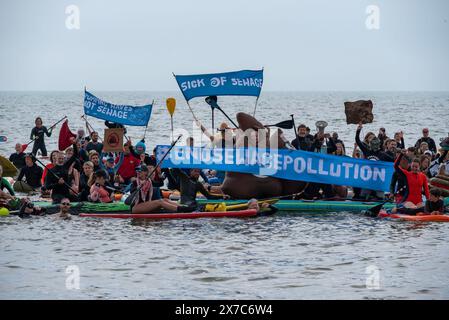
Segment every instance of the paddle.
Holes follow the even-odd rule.
[[[385,204],[389,202],[393,202],[389,199],[387,199],[379,204],[374,206],[366,211],[366,214],[371,217],[376,217],[379,215],[380,211]],[[392,195],[396,196],[397,195],[404,190],[404,186]]]
[[[0,142],[6,142],[7,141],[7,137],[5,136],[0,136]]]
[[[30,145],[28,144],[34,143],[37,139],[39,137],[35,136],[33,139],[26,144],[23,144],[22,147],[22,152],[24,152],[27,148]],[[65,116],[59,120],[50,127],[49,126],[48,130],[52,130],[54,127],[67,118],[67,116]]]
[[[222,112],[229,121],[237,128],[239,127],[235,124],[235,123],[221,108],[217,103],[218,98],[216,97],[218,96],[209,96],[205,98],[206,103],[207,103],[211,106],[212,110],[212,118],[214,109],[217,109]],[[212,130],[214,126],[212,122]]]
[[[64,183],[71,191],[73,191],[76,196],[77,196],[80,194],[72,188],[65,180]],[[52,169],[48,168],[47,167],[48,172],[49,172],[55,177],[59,180],[60,179],[61,179],[58,175],[54,173]],[[45,167],[45,164],[44,164],[38,159],[34,156],[34,159],[40,164],[44,167]]]
[[[180,134],[174,142],[173,141],[170,147],[167,151],[148,176],[150,178],[157,169],[161,164],[173,148],[180,139],[182,136],[182,134]],[[136,190],[126,198],[125,203],[125,204],[130,205],[134,203],[136,198],[138,195],[142,186],[141,184],[140,186],[138,186]]]
[[[176,99],[171,97],[166,100],[166,106],[168,111],[170,115],[171,121],[171,137],[172,137],[171,141],[173,142],[174,138],[173,133],[174,129],[173,128],[173,115],[175,111],[176,105]]]
[[[283,121],[273,125],[265,125],[265,127],[278,127],[284,129],[292,129],[294,127],[294,123],[293,120],[286,120],[284,121]]]

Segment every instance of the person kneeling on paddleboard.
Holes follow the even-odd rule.
[[[192,212],[196,208],[183,206],[175,202],[165,199],[152,200],[153,194],[153,185],[149,176],[149,168],[143,164],[135,170],[138,172],[137,179],[132,182],[131,187],[131,198],[136,193],[134,199],[130,204],[133,214],[157,213],[162,209],[168,212]]]
[[[400,212],[401,213],[414,215],[419,212],[423,210],[424,206],[422,199],[422,195],[423,189],[426,199],[430,198],[428,185],[427,178],[424,174],[420,172],[420,165],[419,160],[416,159],[412,161],[410,168],[410,172],[400,167],[399,163],[401,162],[402,158],[407,151],[403,150],[396,160],[394,166],[395,170],[400,174],[402,174],[406,177],[406,181],[408,193],[401,204],[397,208],[393,208],[392,213]]]

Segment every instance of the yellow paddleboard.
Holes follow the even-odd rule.
[[[6,157],[0,155],[0,164],[3,168],[3,177],[13,177],[17,175],[18,175],[18,170],[14,165],[13,163],[8,160],[10,159],[4,158]]]

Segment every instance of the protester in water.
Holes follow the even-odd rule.
[[[111,194],[108,190],[106,185],[109,178],[108,174],[104,170],[100,169],[94,173],[91,177],[89,181],[90,189],[89,201],[95,202],[108,203],[112,202]]]
[[[136,214],[141,213],[145,213],[160,212],[160,210],[164,210],[171,213],[180,212],[192,212],[195,208],[183,206],[175,202],[165,199],[152,200],[153,198],[153,187],[151,179],[149,179],[149,169],[143,164],[140,169],[138,175],[136,179],[131,185],[131,194],[135,194],[137,192],[134,202],[131,203],[132,213]]]
[[[22,181],[24,177],[27,185],[36,190],[42,186],[41,179],[41,178],[43,174],[43,169],[35,163],[37,161],[36,160],[33,154],[27,154],[25,158],[26,166],[21,169],[16,181]]]
[[[259,215],[271,215],[277,212],[278,210],[276,207],[266,202],[263,202],[260,206],[257,199],[250,199],[247,204],[248,205],[248,209],[253,209],[257,211]]]
[[[424,128],[422,131],[423,137],[422,137],[416,141],[415,146],[416,149],[420,148],[422,142],[426,142],[428,145],[428,149],[435,153],[437,152],[437,150],[435,142],[429,135],[429,130],[428,128]]]
[[[36,155],[37,151],[40,150],[42,154],[42,156],[46,157],[47,155],[47,150],[45,144],[44,137],[44,133],[48,137],[50,137],[52,133],[52,129],[48,130],[47,129],[43,124],[41,117],[37,117],[35,120],[35,126],[32,130],[30,136],[30,140],[34,140],[34,146],[33,144],[32,154]]]
[[[444,202],[441,198],[441,192],[440,190],[436,188],[432,188],[430,191],[430,196],[428,200],[426,201],[424,211],[426,214],[435,215],[440,215],[444,213]]]
[[[94,166],[92,162],[88,161],[83,164],[83,170],[80,176],[78,189],[79,191],[79,201],[88,201],[88,197],[90,194],[90,187],[88,183],[92,176],[94,172]]]
[[[394,167],[398,174],[404,174],[406,178],[406,183],[408,191],[407,195],[402,204],[396,209],[395,207],[393,213],[397,210],[403,213],[410,214],[415,214],[424,208],[424,204],[422,200],[422,195],[424,191],[426,199],[429,199],[429,190],[428,185],[427,178],[424,174],[419,171],[420,164],[418,159],[413,160],[410,167],[410,171],[405,170],[398,165],[407,151],[402,151],[398,158],[395,162]]]
[[[19,211],[19,214],[18,214],[20,218],[29,218],[32,216],[37,216],[44,215],[46,211],[46,209],[34,205],[29,198],[26,198],[22,200],[22,204]]]
[[[15,148],[15,153],[11,154],[9,158],[9,162],[10,160],[18,170],[19,168],[19,170],[25,166],[25,154],[23,151],[22,145],[20,143],[16,143]]]
[[[100,141],[99,143],[99,137],[98,132],[94,131],[91,134],[91,141],[87,144],[86,149],[86,150],[88,153],[92,150],[94,150],[99,154],[101,154],[103,149],[103,145]]]
[[[71,204],[69,199],[67,198],[63,198],[60,203],[59,205],[60,211],[57,213],[53,215],[54,220],[55,219],[62,220],[71,220],[72,217],[70,213]]]
[[[65,156],[61,151],[57,155],[57,161],[55,165],[52,169],[49,169],[49,172],[46,177],[45,182],[44,190],[52,190],[51,195],[54,204],[61,202],[61,199],[66,198],[76,200],[76,198],[71,195],[69,189],[71,182],[69,178],[69,169],[72,164],[78,156],[78,150],[75,142],[73,145],[74,153],[71,158],[65,161]],[[74,138],[71,139],[74,141]]]
[[[180,182],[180,190],[181,196],[180,203],[184,205],[191,207],[197,207],[198,205],[196,198],[198,192],[204,195],[208,199],[229,199],[229,196],[225,195],[212,195],[204,186],[199,180],[200,174],[201,169],[190,169],[188,175],[185,171],[178,169],[171,169],[173,174],[178,177]]]
[[[2,193],[0,196],[0,198],[3,198],[7,200],[11,200],[14,199],[15,194],[13,189],[8,180],[3,177],[3,168],[0,164],[0,190]],[[3,191],[6,189],[7,190],[9,194],[7,194]]]

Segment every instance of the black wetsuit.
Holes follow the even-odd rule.
[[[88,201],[88,197],[90,194],[90,188],[88,185],[88,180],[89,178],[83,173],[80,174],[79,189],[79,201]]]
[[[30,186],[35,189],[41,187],[41,182],[43,171],[43,169],[39,166],[34,163],[31,167],[26,166],[21,169],[18,178],[17,176],[17,181],[21,181],[25,176],[26,183]]]
[[[99,155],[102,153],[103,148],[103,144],[99,142],[95,143],[93,142],[89,142],[86,147],[86,152],[88,152],[88,154],[91,150],[95,150]]]
[[[78,149],[75,143],[73,146],[74,150],[74,154],[62,165],[55,165],[47,174],[45,180],[45,189],[52,190],[52,199],[54,204],[60,203],[62,199],[67,197],[72,201],[79,200],[70,194],[70,189],[66,184],[70,185],[70,180],[68,172],[71,165],[77,159],[78,155]],[[64,179],[66,183],[60,184],[58,183],[59,178]],[[59,177],[58,179],[55,175]]]
[[[223,196],[216,196],[209,193],[205,188],[202,183],[197,180],[192,179],[183,171],[179,169],[171,169],[172,173],[179,178],[181,198],[180,204],[186,205],[190,207],[196,206],[198,205],[196,199],[197,191],[204,195],[208,199],[223,199]]]
[[[430,200],[426,201],[425,206],[425,212],[427,213],[431,213],[435,211],[442,213],[444,212],[444,201],[440,199],[436,202],[431,202]]]
[[[434,140],[432,138],[428,137],[423,137],[419,139],[418,139],[415,145],[415,148],[419,148],[422,142],[426,142],[428,144],[429,150],[430,150],[434,153],[438,152],[437,151],[436,145]]]
[[[398,173],[400,172],[395,171],[392,176],[392,179],[390,185],[390,194],[395,195],[396,201],[398,203],[404,202],[402,201],[407,198],[408,193],[407,182],[405,175]]]
[[[367,145],[360,140],[360,133],[361,129],[357,129],[355,138],[356,142],[363,154],[366,159],[376,161],[388,161],[390,160],[390,156],[386,155],[381,149],[375,151],[370,149]]]
[[[48,136],[46,137],[50,137],[53,131],[48,131],[46,127],[44,126],[43,126],[39,128],[35,127],[34,127],[31,132],[30,138],[31,140],[35,139],[32,151],[33,154],[36,155],[37,151],[41,149],[42,155],[43,156],[47,156],[47,150],[45,144],[44,138],[44,134]]]
[[[9,160],[10,161],[14,164],[14,166],[20,170],[22,168],[26,166],[25,159],[25,155],[27,155],[23,152],[19,153],[14,153],[10,155]]]

